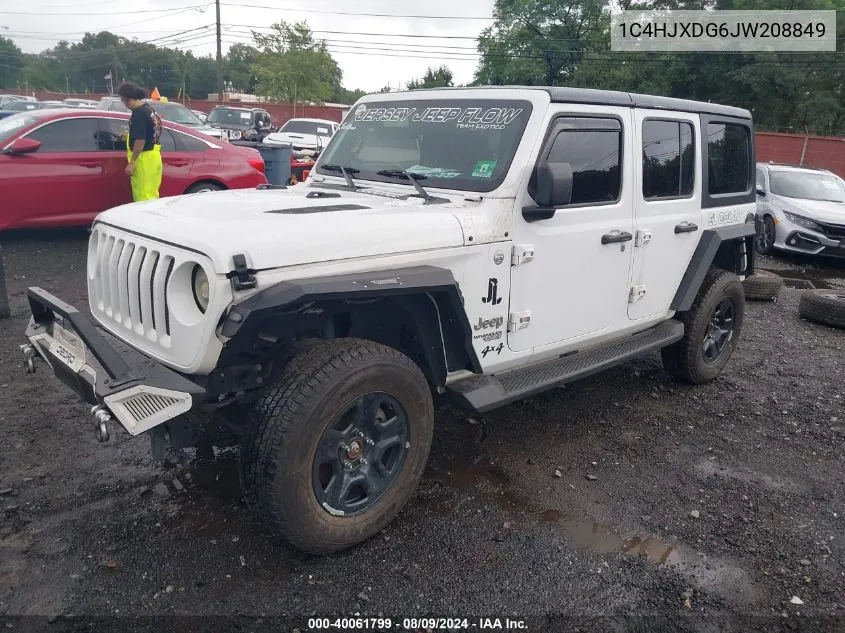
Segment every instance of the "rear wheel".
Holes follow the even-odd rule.
[[[203,193],[224,190],[224,187],[220,185],[215,183],[205,182],[201,182],[193,185],[187,189],[186,194]]]
[[[433,432],[433,406],[429,387],[419,368],[407,357],[391,348],[368,341],[347,339],[317,344],[292,361],[298,369],[286,373],[255,407],[253,425],[245,444],[242,469],[247,499],[254,505],[267,525],[300,550],[320,554],[338,551],[368,539],[387,525],[408,501],[421,476],[427,460]]]
[[[739,339],[744,314],[745,300],[742,285],[737,276],[724,270],[713,269],[708,273],[690,310],[675,316],[686,325],[684,337],[678,342],[662,350],[662,358],[665,369],[678,380],[693,384],[700,384],[713,380],[727,365]]]

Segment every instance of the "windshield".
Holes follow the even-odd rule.
[[[230,108],[216,108],[211,111],[208,118],[208,122],[220,125],[230,125],[251,126],[253,123],[253,113],[249,110]]]
[[[20,112],[34,110],[38,108],[38,104],[33,102],[25,101],[12,101],[7,104],[4,108],[8,111],[16,111]]]
[[[279,129],[280,133],[306,134],[327,137],[332,137],[331,125],[327,123],[299,120],[289,120],[283,127]]]
[[[19,130],[36,122],[38,118],[29,114],[23,113],[9,116],[0,120],[0,146],[5,145],[6,142],[16,135]]]
[[[776,195],[807,200],[845,202],[845,182],[829,174],[805,172],[772,171],[770,175],[770,182],[771,192]]]
[[[150,103],[151,107],[164,119],[178,124],[198,126],[202,124],[198,118],[189,110],[186,107],[179,104],[167,103]]]
[[[321,164],[334,164],[357,170],[355,180],[371,180],[396,183],[397,179],[377,172],[385,170],[404,170],[425,177],[424,186],[488,193],[499,186],[506,175],[531,113],[531,103],[524,101],[443,99],[382,102],[360,105],[348,117],[322,155],[317,172],[328,175],[337,173],[321,168]]]

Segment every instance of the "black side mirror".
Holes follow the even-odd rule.
[[[570,204],[572,196],[573,184],[573,176],[571,164],[567,163],[542,163],[535,168],[534,179],[536,187],[533,197],[538,206],[534,207],[527,207],[523,209],[523,217],[529,222],[547,219],[553,217],[557,208]]]

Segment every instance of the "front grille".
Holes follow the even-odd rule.
[[[93,295],[89,304],[99,317],[165,347],[170,345],[170,317],[166,290],[175,262],[174,257],[161,251],[152,244],[142,242],[124,234],[113,233],[101,227],[96,227],[92,233],[92,260],[89,264],[90,288]],[[95,269],[90,269],[91,262]]]
[[[815,221],[825,235],[833,239],[845,239],[845,225],[826,223]]]

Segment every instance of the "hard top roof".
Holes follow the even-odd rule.
[[[616,91],[566,87],[520,86],[480,86],[463,88],[434,88],[430,90],[528,90],[538,90],[547,92],[554,103],[574,103],[657,109],[712,114],[747,119],[752,119],[750,111],[740,108],[718,104],[691,100]]]

